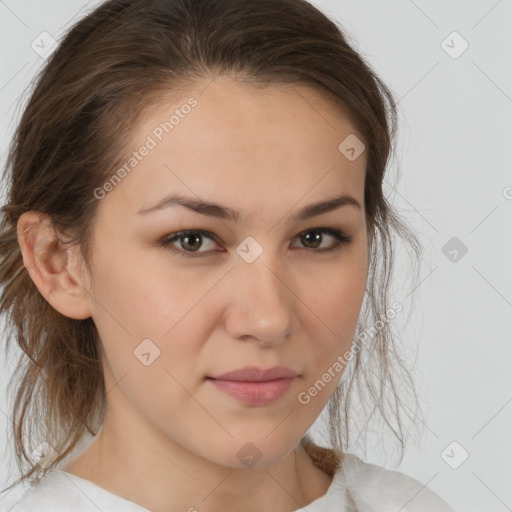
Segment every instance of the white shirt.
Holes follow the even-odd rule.
[[[353,454],[345,453],[343,461],[335,473],[331,484],[326,494],[318,498],[303,508],[297,509],[293,512],[455,512],[439,496],[418,481],[402,473],[364,462]],[[99,512],[151,512],[145,508],[110,492],[89,481],[62,470],[54,470],[41,480],[38,485],[28,488],[20,498],[10,502],[8,496],[0,502],[0,512]]]

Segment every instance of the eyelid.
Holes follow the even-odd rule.
[[[205,257],[219,251],[187,251],[174,247],[172,244],[188,234],[198,234],[204,237],[209,238],[217,243],[218,238],[214,233],[200,229],[186,229],[166,235],[158,241],[158,245],[162,248],[178,254],[185,257]],[[294,239],[305,233],[312,232],[319,232],[325,234],[334,238],[334,242],[331,247],[324,249],[309,248],[305,247],[300,249],[309,253],[331,253],[342,249],[344,245],[351,243],[353,237],[348,235],[342,230],[337,228],[323,227],[313,227],[302,231],[297,234]]]

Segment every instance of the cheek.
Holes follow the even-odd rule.
[[[353,335],[361,309],[366,289],[367,269],[363,254],[357,258],[355,254],[351,261],[342,262],[320,270],[314,275],[308,276],[308,291],[304,290],[302,294],[305,303],[324,325],[324,330],[337,339]]]
[[[152,396],[169,393],[176,388],[176,381],[184,384],[192,380],[194,375],[190,369],[195,367],[209,323],[205,308],[208,292],[218,280],[218,276],[191,279],[189,274],[175,270],[170,266],[145,265],[141,256],[133,261],[127,259],[119,263],[104,256],[103,267],[97,269],[97,283],[93,319],[98,329],[108,363],[115,383],[129,372],[129,380],[140,383],[140,389],[153,390]],[[139,387],[129,391],[137,394]],[[174,385],[163,385],[167,382]]]
[[[351,349],[365,293],[367,272],[363,254],[361,259],[354,259],[354,264],[338,265],[331,267],[328,273],[318,274],[315,280],[308,279],[310,293],[303,292],[301,296],[306,306],[303,313],[303,318],[308,320],[301,326],[309,332],[308,340],[313,372],[309,380],[308,385],[313,383],[317,379],[321,379],[327,389],[333,390],[342,374],[347,361],[344,354]],[[314,282],[318,283],[313,289],[310,285]],[[331,375],[322,376],[330,370]],[[340,367],[339,361],[342,361],[343,368]]]
[[[104,251],[96,257],[98,262],[94,270],[96,284],[91,305],[95,322],[111,327],[118,336],[129,337],[132,343],[148,338],[162,339],[168,331],[184,317],[198,299],[197,297],[205,293],[205,286],[191,286],[183,272],[174,271],[171,265],[156,264],[141,251],[136,251],[132,248],[124,250],[126,257],[118,258],[118,253],[122,253],[120,245],[114,246],[107,252]]]

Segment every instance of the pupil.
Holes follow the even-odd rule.
[[[303,236],[306,238],[306,244],[308,244],[312,241],[308,239],[312,238],[311,237],[310,235],[313,234],[313,238],[312,243],[313,241],[313,246],[316,247],[319,245],[314,243],[316,242],[320,242],[321,240],[321,235],[319,232],[316,231],[310,232]]]
[[[191,245],[187,241],[191,238],[195,238],[196,243],[195,246],[196,247],[190,247],[188,248],[196,249],[202,244],[196,242],[199,242],[199,235],[193,235],[187,234],[189,235],[184,235],[185,244],[190,246]]]

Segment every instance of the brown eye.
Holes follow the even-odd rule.
[[[201,239],[201,235],[195,234],[186,234],[181,236],[182,243],[182,247],[186,249],[188,248],[193,250],[194,251],[199,248],[202,244]]]
[[[182,231],[174,234],[169,237],[166,237],[160,241],[160,245],[185,256],[189,255],[194,256],[201,254],[211,252],[197,250],[203,246],[202,238],[208,238],[213,241],[211,234],[205,231],[196,230],[192,231]],[[179,242],[181,247],[181,248],[174,247],[175,242]]]
[[[335,239],[333,244],[325,249],[320,249],[316,252],[326,252],[337,249],[343,244],[351,242],[351,237],[344,235],[344,233],[338,230],[329,228],[317,228],[303,232],[299,236],[301,241],[308,249],[318,249],[324,240],[324,235],[326,234]]]
[[[215,235],[209,232],[201,230],[185,230],[169,235],[160,240],[159,244],[160,246],[185,257],[195,257],[204,256],[212,253],[211,249],[200,251],[199,249],[203,247],[203,238],[209,239],[214,243]],[[306,250],[313,252],[326,253],[341,248],[342,245],[351,241],[351,237],[347,236],[340,230],[331,228],[315,228],[299,234],[297,237]],[[334,239],[334,243],[332,243],[326,248],[319,248],[325,240],[325,235]],[[175,243],[179,243],[179,248]]]
[[[303,243],[309,248],[317,248],[320,243],[321,245],[322,239],[323,241],[322,234],[318,231],[310,231],[303,235],[300,235],[302,243]]]

